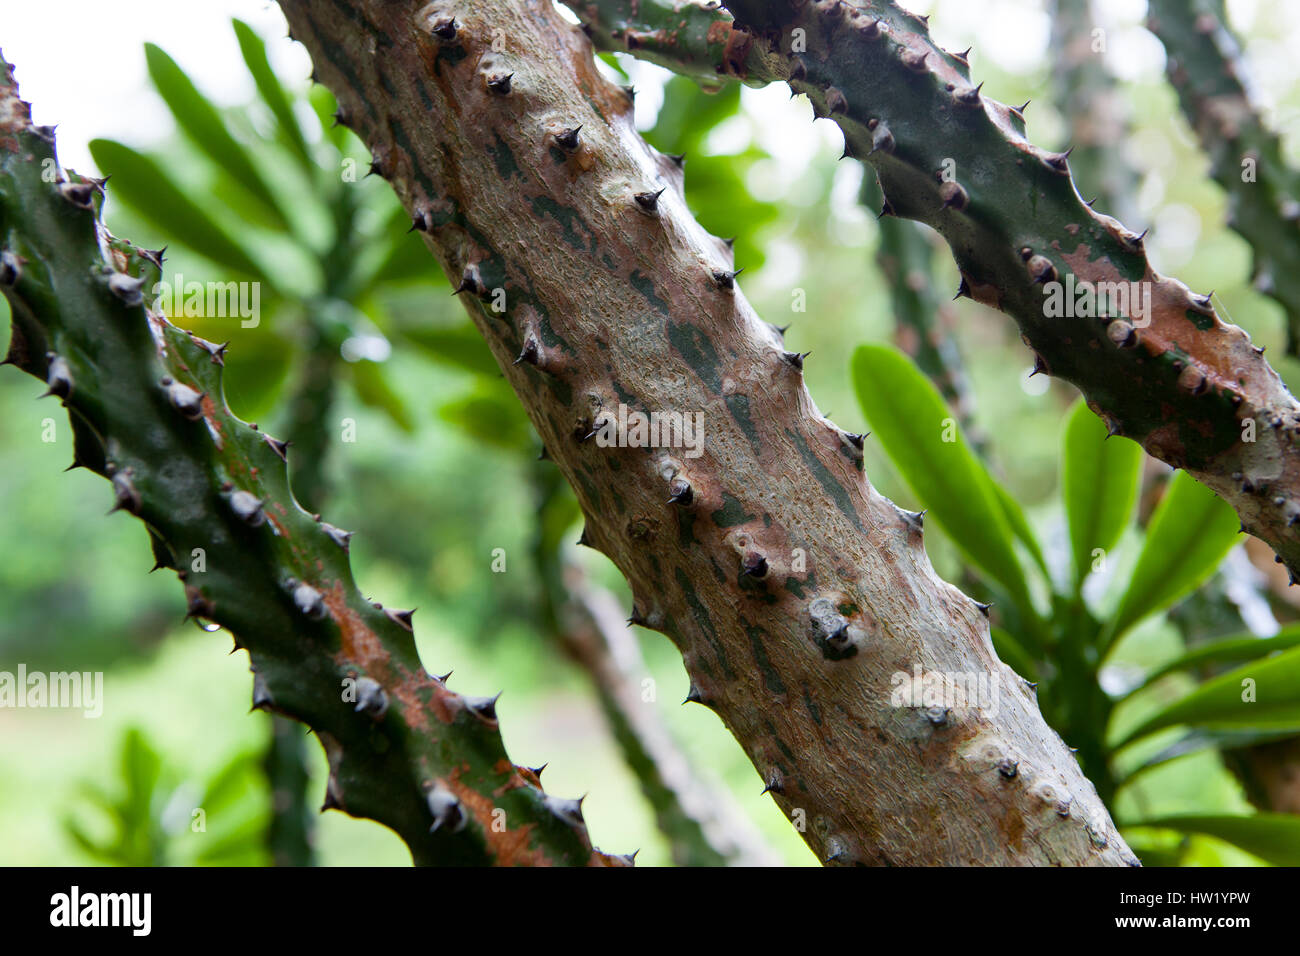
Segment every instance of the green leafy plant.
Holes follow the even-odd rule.
[[[239,752],[206,780],[200,782],[164,760],[142,729],[131,727],[122,734],[118,760],[118,787],[113,791],[89,780],[83,784],[83,801],[64,820],[64,831],[81,850],[99,862],[120,866],[200,865],[227,866],[266,865],[266,850],[261,840],[267,809],[255,752]],[[96,815],[102,819],[93,823],[85,822]]]
[[[1291,625],[1270,639],[1240,634],[1214,640],[1151,668],[1142,681],[1117,691],[1102,676],[1117,647],[1142,624],[1185,598],[1211,575],[1239,537],[1239,524],[1231,508],[1184,472],[1174,473],[1144,530],[1133,527],[1144,455],[1136,443],[1111,435],[1080,399],[1068,412],[1062,432],[1060,495],[1069,546],[1055,564],[1015,501],[968,446],[937,389],[905,355],[887,346],[863,345],[852,358],[853,382],[872,432],[919,502],[944,530],[973,569],[993,606],[992,640],[1001,658],[1037,687],[1044,716],[1073,749],[1102,798],[1112,806],[1121,789],[1152,767],[1207,747],[1232,747],[1300,733],[1300,626]],[[1126,822],[1215,836],[1274,862],[1295,864],[1300,819],[1283,814],[1201,815]],[[1212,664],[1242,665],[1185,687],[1187,677]],[[1127,574],[1106,576],[1126,551],[1136,555]]]

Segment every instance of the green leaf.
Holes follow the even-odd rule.
[[[1069,414],[1062,440],[1061,470],[1062,494],[1069,526],[1074,561],[1076,590],[1081,587],[1091,568],[1093,552],[1096,548],[1108,553],[1119,540],[1131,518],[1137,494],[1143,452],[1139,445],[1125,438],[1109,438],[1106,426],[1080,398]]]
[[[1158,730],[1182,724],[1220,729],[1236,728],[1261,731],[1300,730],[1300,646],[1270,658],[1255,661],[1206,681],[1181,698],[1159,709],[1145,720],[1120,743],[1121,747]]]
[[[1050,577],[1040,545],[1029,524],[1021,507],[1004,487],[990,476],[990,484],[995,497],[1014,535],[1024,546],[1045,577]]]
[[[155,86],[171,111],[179,127],[194,144],[214,161],[244,191],[261,202],[269,213],[287,230],[289,225],[274,196],[244,148],[233,138],[213,104],[201,93],[175,61],[159,47],[151,43],[145,43],[145,51],[149,74]]]
[[[1116,778],[1125,785],[1131,784],[1135,779],[1174,760],[1210,749],[1226,751],[1292,738],[1295,734],[1289,730],[1264,731],[1247,729],[1197,729],[1188,732],[1131,768],[1124,769]]]
[[[990,629],[991,641],[999,659],[1010,667],[1024,679],[1035,683],[1039,680],[1037,669],[1031,657],[1010,632],[993,625]]]
[[[496,377],[500,370],[491,351],[482,337],[470,323],[455,326],[423,327],[413,325],[397,326],[397,333],[405,340],[414,344],[436,361],[487,377]]]
[[[317,171],[316,165],[293,110],[292,103],[270,66],[264,42],[249,25],[235,17],[232,22],[240,47],[243,58],[263,100],[276,119],[279,132],[299,160],[305,171],[314,176]]]
[[[528,448],[533,441],[531,425],[510,392],[495,381],[489,382],[484,380],[476,390],[457,399],[440,405],[436,411],[440,419],[458,428],[476,440],[515,452]]]
[[[1220,639],[1197,646],[1181,656],[1163,665],[1149,675],[1144,682],[1130,693],[1136,693],[1171,673],[1196,667],[1204,664],[1251,661],[1300,645],[1300,624],[1291,624],[1281,629],[1278,634],[1268,638],[1262,638],[1247,634]]]
[[[364,360],[347,364],[351,370],[354,387],[360,400],[368,406],[384,411],[397,427],[409,434],[415,430],[415,424],[404,402],[388,381],[387,373],[383,365],[372,361]]]
[[[171,240],[183,244],[214,262],[239,274],[268,281],[260,268],[247,252],[177,186],[153,160],[123,144],[111,140],[97,139],[89,143],[90,151],[101,171],[112,176],[111,193],[125,202]]]
[[[1012,530],[988,474],[955,428],[955,418],[935,388],[905,355],[890,347],[866,345],[858,347],[851,365],[857,397],[874,434],[921,503],[971,561],[999,583],[1025,608],[1032,609],[1023,572],[1014,551]],[[956,431],[953,442],[942,441],[948,428]]]
[[[1178,471],[1172,479],[1148,526],[1143,546],[1125,593],[1107,632],[1108,648],[1134,624],[1146,616],[1171,605],[1193,590],[1212,574],[1237,539],[1240,522],[1231,507],[1183,471]]]
[[[1272,864],[1282,866],[1300,866],[1300,816],[1281,813],[1257,813],[1249,815],[1177,815],[1138,821],[1127,826],[1153,827],[1171,829],[1179,832],[1206,835],[1222,840],[1249,852]]]

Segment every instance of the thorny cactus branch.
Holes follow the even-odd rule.
[[[803,357],[784,348],[779,334],[755,315],[738,288],[727,244],[703,231],[684,208],[681,164],[649,147],[634,130],[631,96],[600,76],[589,41],[545,0],[281,0],[294,34],[312,53],[318,77],[337,93],[343,119],[369,144],[375,170],[390,181],[459,293],[557,466],[574,488],[588,525],[583,540],[611,558],[632,585],[634,621],[664,632],[679,646],[692,684],[691,699],[713,709],[740,742],[783,812],[804,823],[803,837],[828,864],[1110,864],[1136,862],[1073,756],[1043,720],[1030,687],[995,658],[981,607],[935,575],[923,548],[921,516],[903,512],[874,491],[862,473],[861,437],[845,433],[819,414],[802,382]],[[900,701],[897,678],[918,667],[932,674],[983,675],[997,689],[996,707]],[[626,416],[634,413],[702,415],[703,443],[681,436],[651,443]]]
[[[1063,118],[1069,123],[1070,171],[1081,194],[1096,198],[1100,207],[1119,219],[1130,219],[1135,213],[1133,198],[1139,186],[1138,175],[1124,155],[1123,144],[1128,140],[1131,109],[1122,94],[1113,73],[1105,66],[1105,35],[1094,16],[1092,0],[1050,0],[1049,11],[1052,19],[1053,81],[1054,98]]]
[[[1254,258],[1252,276],[1256,288],[1279,303],[1286,317],[1288,354],[1300,355],[1300,172],[1287,165],[1278,136],[1266,125],[1255,104],[1237,40],[1228,29],[1222,0],[1150,0],[1148,27],[1166,46],[1167,73],[1185,116],[1210,159],[1212,177],[1228,194],[1228,224],[1250,244]]]
[[[1039,369],[1077,385],[1111,432],[1137,440],[1149,454],[1190,473],[1234,507],[1244,528],[1272,546],[1295,580],[1300,580],[1300,406],[1245,332],[1220,320],[1210,295],[1194,294],[1182,282],[1153,272],[1140,235],[1081,200],[1070,176],[1068,154],[1044,151],[1026,140],[1023,110],[995,102],[972,81],[965,55],[944,52],[930,39],[926,19],[906,13],[888,0],[773,0],[732,0],[729,13],[714,8],[718,31],[744,28],[756,39],[745,57],[747,82],[779,78],[810,98],[817,116],[832,118],[844,132],[848,153],[874,166],[886,197],[881,213],[928,223],[947,240],[962,275],[959,293],[1014,317]],[[1052,314],[1051,299],[1087,302],[1070,318]],[[648,0],[641,8],[665,12],[669,5]],[[796,35],[804,52],[791,49]]]
[[[173,568],[184,583],[189,615],[227,627],[252,660],[254,707],[296,718],[311,727],[323,744],[330,768],[325,805],[378,821],[398,832],[420,864],[623,863],[592,850],[577,802],[544,795],[533,773],[513,765],[505,754],[492,699],[463,697],[424,671],[416,652],[409,614],[365,601],[351,578],[346,533],[301,510],[289,491],[283,443],[236,419],[223,404],[221,372],[223,348],[181,331],[151,307],[161,257],[110,236],[98,220],[103,184],[58,169],[52,129],[32,126],[28,106],[19,99],[11,68],[0,58],[0,287],[12,307],[13,333],[7,361],[42,379],[68,409],[74,435],[75,464],[109,477],[118,509],[139,517],[150,531],[158,565]],[[345,699],[344,680],[354,679],[356,693]]]

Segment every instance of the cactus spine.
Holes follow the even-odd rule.
[[[290,493],[283,443],[234,417],[224,405],[221,372],[223,348],[179,330],[152,307],[152,291],[160,276],[160,256],[112,237],[99,222],[103,183],[58,169],[53,132],[31,125],[29,107],[19,99],[11,67],[0,58],[0,279],[14,319],[8,362],[43,380],[68,409],[75,439],[75,462],[110,479],[115,505],[146,523],[159,565],[174,569],[184,585],[189,615],[227,627],[252,661],[254,708],[293,717],[311,727],[324,747],[330,769],[324,807],[374,819],[400,834],[417,864],[622,864],[592,849],[579,811],[543,792],[534,774],[508,761],[493,707],[455,693],[425,671],[417,657],[409,614],[365,601],[351,578],[346,534],[301,509]]]
[[[728,244],[704,232],[684,208],[681,164],[649,147],[634,131],[631,97],[597,72],[590,43],[544,0],[282,0],[287,17],[403,203],[428,226],[419,235],[441,262],[560,471],[573,487],[588,523],[582,540],[610,557],[630,582],[639,619],[677,643],[692,683],[691,699],[713,709],[743,746],[776,803],[803,826],[803,837],[827,864],[1036,863],[1113,865],[1136,862],[1068,749],[1045,724],[1029,687],[995,658],[981,607],[933,574],[922,543],[922,522],[877,494],[862,474],[861,438],[839,430],[818,412],[801,379],[804,355],[787,349],[744,299]],[[1003,690],[996,715],[972,706],[921,708],[891,700],[892,676],[914,664],[927,670],[988,675]],[[698,449],[637,440],[621,414],[673,411],[702,414],[708,437]],[[1018,761],[1014,779],[997,770],[1007,760]],[[576,150],[567,133],[581,128]]]

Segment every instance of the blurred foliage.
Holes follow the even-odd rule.
[[[182,777],[176,765],[167,765],[142,730],[132,727],[121,736],[117,793],[89,780],[81,784],[86,809],[66,819],[64,825],[71,839],[89,856],[103,863],[119,866],[205,865],[230,866],[266,865],[266,852],[261,841],[266,807],[256,753],[239,753],[203,783]],[[96,816],[100,818],[88,824],[82,820]]]

